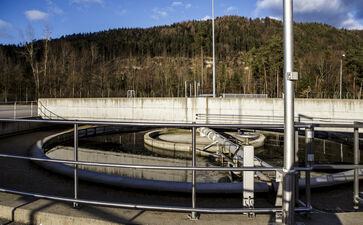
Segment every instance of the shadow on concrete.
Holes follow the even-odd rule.
[[[6,223],[2,224],[5,225],[7,225],[15,222],[15,211],[20,208],[38,200],[39,199],[28,197],[21,197],[20,200],[22,200],[26,201],[26,202],[20,205],[13,208],[12,211],[12,216],[10,221]]]

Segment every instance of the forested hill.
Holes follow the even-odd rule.
[[[184,80],[195,80],[201,84],[201,93],[212,93],[212,34],[211,20],[208,21],[190,21],[144,29],[138,28],[122,28],[94,33],[69,35],[58,39],[33,41],[21,46],[0,46],[0,75],[1,101],[33,99],[39,97],[125,97],[127,90],[136,90],[138,96],[184,96]],[[215,20],[217,94],[226,93],[260,93],[267,94],[271,97],[280,97],[283,89],[283,55],[282,22],[268,18],[255,20],[234,16],[225,16]],[[347,55],[343,59],[343,96],[351,98],[360,98],[363,84],[363,31],[350,31],[316,23],[299,24],[294,25],[295,45],[295,70],[299,72],[300,79],[296,84],[296,97],[335,97],[339,92],[339,71],[341,54]],[[27,38],[32,39],[31,31]]]

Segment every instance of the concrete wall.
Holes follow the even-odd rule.
[[[258,98],[71,98],[55,98],[53,99],[39,99],[39,107],[44,107],[43,111],[50,111],[49,115],[55,118],[59,116],[67,119],[90,120],[137,121],[170,122],[194,122],[221,123],[278,123],[283,122],[283,112],[284,108],[283,99],[278,99],[268,98],[264,99]],[[309,122],[324,122],[347,123],[354,121],[363,121],[363,100],[314,99],[295,99],[295,113],[296,121]]]
[[[0,124],[0,136],[3,135],[8,135],[17,133],[22,132],[30,131],[36,129],[47,126],[49,126],[49,124],[36,123],[26,122],[5,122],[1,121]]]
[[[105,151],[83,148],[79,148],[78,151],[79,161],[98,162],[102,162],[124,164],[149,165],[178,166],[191,166],[191,159],[177,159],[134,154]],[[110,167],[100,167],[79,165],[79,168],[91,171],[108,174],[143,179],[183,182],[191,182],[192,178],[192,171],[176,170],[168,170],[138,169],[134,169]],[[53,159],[74,160],[74,147],[58,146],[45,153],[48,157]],[[218,182],[219,179],[226,175],[225,173],[216,171],[198,171],[197,182]],[[216,166],[207,162],[207,159],[199,158],[198,161],[198,166],[205,167]]]

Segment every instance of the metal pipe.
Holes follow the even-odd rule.
[[[306,145],[305,156],[305,164],[307,168],[311,168],[314,161],[314,141],[313,143],[314,136],[314,132],[313,128],[309,128],[305,129],[305,141]],[[311,206],[311,175],[310,171],[306,171],[305,174],[305,190],[306,202],[306,206],[309,207]]]
[[[33,102],[31,102],[31,117],[33,117]]]
[[[14,103],[14,119],[16,119],[16,114],[17,116],[16,112],[17,108],[16,104],[16,100]]]
[[[313,169],[325,170],[323,169],[331,170],[329,169],[346,170],[359,169],[363,169],[363,165],[356,165],[340,164],[317,164],[312,166]]]
[[[284,14],[283,18],[284,32],[284,92],[285,95],[284,100],[284,122],[285,126],[284,131],[285,138],[284,139],[284,173],[285,171],[283,190],[283,224],[294,224],[294,206],[295,202],[294,197],[294,188],[295,184],[294,173],[291,172],[294,166],[294,82],[287,77],[287,73],[294,72],[294,55],[293,48],[294,50],[293,37],[293,0],[284,0],[283,3]]]
[[[60,201],[71,202],[75,202],[79,203],[97,205],[102,206],[106,206],[126,208],[134,209],[155,210],[160,210],[180,212],[189,212],[193,210],[191,207],[164,206],[154,205],[141,205],[135,204],[121,203],[102,201],[89,200],[68,198],[41,194],[11,190],[7,189],[0,188],[0,192],[4,192],[21,195],[28,196],[45,199]],[[223,209],[207,208],[197,208],[193,211],[204,213],[247,213],[251,212],[258,213],[281,212],[281,208],[255,208],[251,209],[237,208],[227,208]]]
[[[76,122],[74,125],[74,161],[77,162],[78,160],[78,125]],[[74,199],[78,200],[78,164],[75,164],[74,167]],[[78,203],[76,202],[74,202],[73,205],[74,208],[78,208]]]
[[[296,128],[295,131],[295,152],[294,150],[295,158],[295,164],[296,162],[295,169],[298,165],[300,160],[299,159],[299,128]],[[300,198],[299,193],[300,191],[299,186],[300,172],[302,171],[297,171],[297,173],[295,177],[295,188],[296,186],[295,195],[296,196],[295,198],[297,202],[298,202]]]
[[[188,86],[187,88],[188,81],[185,81],[185,97],[187,97],[187,90]]]
[[[194,97],[197,97],[197,83],[195,79],[194,82]]]
[[[196,166],[196,129],[194,126],[192,129],[192,167],[195,168]],[[192,208],[193,210],[196,208],[196,170],[193,170],[192,173]],[[192,219],[197,219],[197,214],[195,211],[192,211],[191,218]]]
[[[214,26],[215,28],[214,21],[214,0],[212,0],[212,36],[213,48],[212,52],[213,50],[213,98],[217,97],[216,96],[216,86],[215,69],[215,31]]]
[[[0,157],[6,158],[21,159],[36,161],[47,162],[60,163],[74,165],[100,166],[109,167],[127,168],[142,169],[170,170],[183,170],[194,171],[192,170],[201,171],[225,171],[223,172],[230,171],[282,171],[282,167],[240,167],[236,168],[236,167],[232,168],[226,167],[198,167],[192,168],[194,167],[174,166],[162,166],[148,165],[126,164],[105,163],[95,162],[78,161],[66,160],[53,159],[45,158],[41,158],[22,156],[10,155],[4,154],[0,154]]]
[[[353,201],[353,205],[354,209],[358,210],[359,208],[359,199],[358,201],[359,195],[359,173],[358,168],[355,168],[354,171],[354,188]],[[358,128],[354,128],[354,165],[359,165],[360,161],[359,142],[359,130]]]
[[[78,120],[62,120],[40,119],[16,119],[17,122],[30,122],[41,123],[64,124],[72,124],[76,123],[80,125],[107,125],[122,126],[157,127],[182,127],[186,128],[197,127],[223,128],[257,128],[255,129],[264,128],[282,128],[285,126],[282,124],[219,124],[197,123],[174,123],[152,122],[128,122],[100,121]],[[14,122],[14,119],[1,119],[0,117],[0,121]],[[346,129],[354,126],[345,124]]]
[[[340,98],[341,100],[342,98],[342,65],[343,57],[346,55],[342,54],[340,57],[340,96],[339,94]]]

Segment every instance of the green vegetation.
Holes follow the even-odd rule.
[[[212,57],[211,21],[189,21],[166,26],[162,26],[145,29],[128,29],[124,28],[88,34],[76,34],[51,40],[47,38],[36,41],[30,41],[20,46],[10,45],[0,45],[0,101],[35,99],[39,97],[125,97],[127,90],[134,89],[139,97],[145,96],[166,97],[184,96],[184,80],[195,80],[201,83],[201,93],[212,93]],[[234,16],[227,16],[216,19],[216,64],[217,94],[226,93],[253,93],[267,94],[271,97],[281,97],[283,90],[283,53],[282,22],[271,19],[250,19]],[[295,70],[299,72],[299,80],[296,84],[296,97],[321,97],[332,98],[339,96],[339,71],[341,54],[347,54],[343,61],[343,97],[361,98],[363,81],[363,31],[350,31],[316,23],[296,23],[294,27],[295,37]],[[27,34],[29,41],[34,36],[29,28]]]

